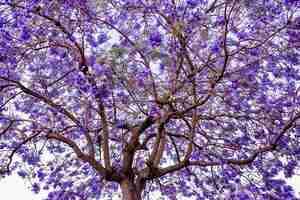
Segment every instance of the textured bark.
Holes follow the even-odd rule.
[[[127,179],[126,179],[121,182],[122,198],[122,200],[141,200],[141,191],[137,189],[136,185],[134,183]]]

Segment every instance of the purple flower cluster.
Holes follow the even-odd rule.
[[[162,37],[160,33],[158,32],[153,32],[152,34],[151,32],[149,39],[151,46],[155,47],[160,45],[162,41]]]

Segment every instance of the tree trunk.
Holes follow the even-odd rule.
[[[122,200],[142,200],[141,197],[141,191],[137,189],[136,185],[134,183],[127,179],[126,179],[121,182],[122,198]]]

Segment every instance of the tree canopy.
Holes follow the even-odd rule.
[[[90,200],[108,198],[118,194],[124,200],[136,200],[147,199],[156,192],[160,192],[163,199],[180,199],[187,197],[198,200],[214,199],[251,200],[298,199],[293,190],[280,176],[287,178],[296,175],[300,160],[300,92],[299,88],[300,72],[300,1],[293,0],[71,0],[0,0],[0,171],[3,176],[10,175],[14,171],[23,178],[30,179],[35,193],[45,190],[49,192],[47,200]]]

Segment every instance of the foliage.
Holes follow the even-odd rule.
[[[0,0],[0,164],[2,175],[10,175],[13,169],[23,178],[31,179],[33,192],[38,193],[42,190],[49,190],[48,200],[61,199],[95,199],[110,198],[113,193],[121,189],[124,200],[143,199],[155,191],[160,191],[163,199],[175,199],[184,196],[196,199],[297,199],[291,186],[277,176],[282,173],[287,178],[294,176],[299,167],[300,155],[299,141],[300,133],[300,95],[299,90],[300,70],[299,66],[300,42],[300,3],[296,0],[166,0],[159,1],[133,0],[110,0],[104,1],[82,0]]]

